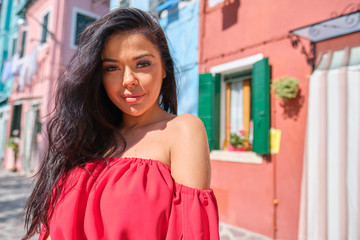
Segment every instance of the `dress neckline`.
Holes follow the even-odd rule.
[[[133,157],[110,157],[108,158],[104,158],[107,160],[117,160],[121,161],[121,160],[137,162],[143,162],[152,164],[153,163],[161,165],[168,169],[170,171],[171,171],[171,167],[159,160],[151,159],[151,158]]]
[[[104,158],[102,159],[108,161],[108,165],[116,164],[117,161],[125,161],[139,163],[146,163],[152,165],[152,164],[159,165],[165,168],[171,176],[171,167],[166,164],[158,160],[150,159],[151,158],[131,157],[110,157],[108,158]],[[211,188],[203,189],[196,188],[184,185],[173,180],[175,186],[179,191],[183,193],[195,195],[204,194],[213,194],[213,190]]]

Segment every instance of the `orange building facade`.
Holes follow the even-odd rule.
[[[293,35],[290,31],[352,12],[359,11],[359,4],[352,1],[335,0],[329,1],[294,1],[280,0],[275,2],[256,0],[252,1],[244,0],[207,1],[201,0],[200,7],[199,59],[200,87],[200,97],[202,92],[201,83],[201,75],[211,74],[216,86],[216,81],[221,81],[213,94],[220,107],[215,111],[220,117],[207,123],[207,116],[202,118],[209,127],[208,132],[211,150],[212,168],[212,187],[217,195],[221,222],[227,225],[242,228],[275,239],[299,239],[299,233],[302,180],[306,134],[309,80],[318,55],[326,51],[360,45],[359,31],[312,44],[310,40]],[[255,79],[254,70],[256,63],[264,59],[268,61],[269,84],[286,75],[299,80],[299,91],[296,97],[285,101],[275,96],[273,91],[266,97],[269,101],[270,128],[281,132],[281,140],[274,135],[269,134],[272,151],[256,153],[248,147],[246,151],[234,152],[228,150],[229,132],[233,127],[231,116],[233,109],[227,101],[232,98],[229,94],[233,76],[237,74],[238,79]],[[242,101],[243,109],[246,109],[245,90],[243,85]],[[199,116],[202,116],[201,99],[199,105]],[[241,127],[250,132],[249,127],[244,123]],[[250,98],[252,109],[256,99]],[[257,122],[251,122],[250,126],[256,127]],[[256,110],[250,109],[250,117]],[[251,88],[258,87],[251,82]],[[243,121],[248,117],[244,112]],[[246,75],[250,70],[250,76]],[[212,141],[218,142],[212,145]]]

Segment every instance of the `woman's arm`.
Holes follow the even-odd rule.
[[[207,189],[210,187],[211,171],[208,143],[205,128],[202,122],[198,117],[188,114],[184,114],[175,118],[172,128],[172,139],[170,148],[171,164],[171,168],[172,176],[176,182],[193,188],[202,189]]]

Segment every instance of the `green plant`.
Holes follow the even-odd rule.
[[[246,145],[247,140],[248,142],[246,131],[244,130],[238,130],[239,134],[235,133],[234,132],[230,133],[230,143],[232,146],[238,148],[247,146]]]
[[[14,157],[15,161],[16,161],[19,151],[19,140],[21,139],[17,138],[19,137],[13,136],[9,138],[8,138],[6,142],[6,145],[11,148],[13,149]]]
[[[299,80],[295,78],[287,76],[283,76],[274,81],[271,85],[271,86],[274,90],[275,95],[277,95],[280,99],[285,100],[291,98],[296,98],[297,95],[299,90],[298,86],[299,84]]]

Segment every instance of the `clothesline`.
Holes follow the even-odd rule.
[[[29,86],[32,84],[31,79],[36,75],[37,69],[37,58],[39,46],[35,46],[31,53],[21,58],[18,53],[11,58],[5,61],[1,78],[1,82],[4,84],[14,76],[18,76],[18,91],[24,91],[25,85]]]

